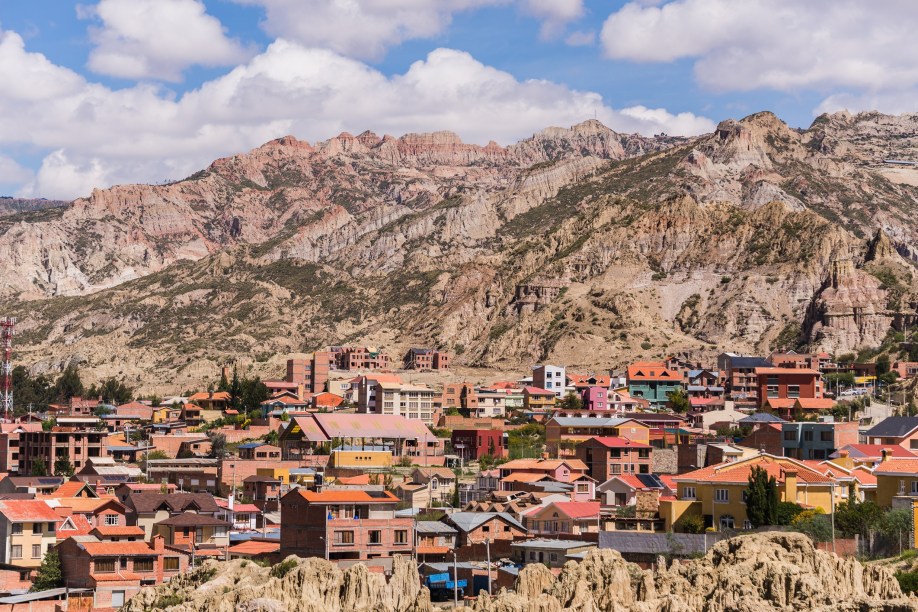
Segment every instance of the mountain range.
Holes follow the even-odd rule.
[[[546,359],[590,371],[666,353],[703,359],[723,350],[760,353],[793,348],[846,352],[880,345],[891,331],[918,324],[918,222],[918,166],[918,115],[836,114],[819,116],[807,130],[792,129],[768,112],[720,123],[714,133],[692,138],[618,134],[593,119],[567,129],[550,127],[512,146],[466,144],[450,132],[388,136],[343,134],[314,145],[287,135],[244,154],[221,159],[188,178],[166,185],[118,185],[65,205],[0,206],[0,255],[7,264],[0,286],[5,313],[18,317],[16,357],[38,373],[78,362],[91,379],[115,376],[141,388],[176,391],[214,377],[217,366],[233,360],[259,373],[276,375],[285,356],[331,344],[376,345],[398,356],[409,346],[445,347],[459,364],[512,371]]]

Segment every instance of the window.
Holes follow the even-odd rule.
[[[204,531],[203,527],[197,527],[195,530],[195,542],[198,543],[202,543],[204,539]]]
[[[227,535],[226,528],[225,526],[215,526],[214,531],[214,537],[224,537]]]
[[[43,530],[43,523],[33,523],[32,527],[34,535],[35,534],[42,534]]]
[[[715,489],[715,502],[720,503],[729,503],[729,490],[725,489]]]
[[[745,490],[742,491],[742,503],[746,504],[748,499],[748,490],[743,489]]]
[[[12,526],[12,535],[17,535],[22,534],[23,530],[23,525],[20,523],[13,523]]]
[[[47,525],[47,533],[52,534],[56,532],[56,527],[55,523],[51,522],[50,521]]]
[[[113,591],[111,600],[113,608],[118,608],[124,605],[125,595],[125,591]]]
[[[611,473],[614,474],[621,474],[622,472],[622,468],[621,464],[614,464],[610,467],[612,467]]]
[[[813,441],[813,430],[803,431],[803,440],[806,441]]]
[[[911,494],[914,495],[918,495],[918,481],[911,481]]]
[[[744,520],[743,529],[746,530],[752,529],[752,525],[750,521],[748,520]]]
[[[150,558],[143,558],[141,559],[136,559],[134,562],[134,572],[154,572],[154,559]]]
[[[381,531],[379,530],[370,530],[368,533],[368,545],[382,545]]]
[[[354,545],[354,531],[334,531],[333,545]]]
[[[554,562],[558,560],[558,556],[557,553],[550,553],[550,561]]]
[[[491,527],[486,525],[482,527],[482,532],[489,532]]]
[[[119,515],[115,514],[106,514],[105,517],[105,526],[115,526],[119,525]]]
[[[119,558],[119,565],[121,570],[126,570],[128,567],[128,558],[126,557],[123,557]]]
[[[784,431],[784,440],[786,440],[791,441],[796,439],[796,433],[793,429],[789,429]]]
[[[165,557],[163,560],[163,567],[164,571],[178,571],[180,567],[180,559],[177,557]]]
[[[529,557],[531,561],[535,561],[536,559],[536,554],[534,551],[530,551],[529,553]]]
[[[800,398],[800,385],[788,385],[787,390],[787,398]]]
[[[115,559],[106,559],[104,560],[98,560],[94,561],[94,571],[98,573],[111,573],[115,571]]]
[[[834,438],[833,433],[832,431],[822,431],[820,434],[820,440],[824,442],[833,442]]]
[[[724,515],[720,517],[720,525],[721,529],[734,529],[735,525],[734,522],[734,518],[730,515]]]
[[[695,487],[683,487],[683,499],[693,500],[696,499],[696,491]]]
[[[407,544],[408,540],[408,534],[407,530],[394,530],[394,544]]]
[[[41,545],[39,544],[33,544],[32,547],[32,558],[35,559],[41,558]]]
[[[767,398],[778,398],[779,396],[778,385],[767,385]]]

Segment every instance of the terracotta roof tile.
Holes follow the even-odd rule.
[[[387,491],[379,492],[379,496],[370,495],[370,493],[365,491],[349,490],[327,490],[319,493],[308,491],[299,490],[298,492],[303,498],[311,503],[345,503],[349,502],[372,503],[390,503],[399,501],[398,497]]]
[[[228,551],[232,554],[249,554],[253,555],[264,554],[269,554],[279,552],[280,546],[280,542],[269,542],[253,540],[248,540],[230,547]]]
[[[59,523],[62,519],[44,500],[5,500],[0,502],[0,513],[12,522],[34,522],[38,521]]]
[[[893,457],[884,462],[880,463],[874,470],[874,475],[889,475],[912,474],[918,474],[918,458],[911,459],[903,458],[897,458]]]

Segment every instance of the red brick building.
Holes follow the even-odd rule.
[[[449,366],[449,357],[447,353],[435,349],[417,348],[411,348],[405,355],[403,359],[403,365],[404,369],[424,370],[446,370]]]
[[[110,610],[119,608],[144,586],[160,584],[188,569],[188,556],[166,548],[163,538],[156,535],[150,542],[106,542],[90,535],[71,537],[59,544],[58,549],[64,583],[67,588],[87,588],[95,590],[94,610]]]
[[[820,372],[814,369],[802,368],[757,367],[754,372],[757,378],[758,396],[759,407],[775,400],[817,399],[823,398],[823,387]]]
[[[451,437],[452,449],[465,461],[479,460],[483,455],[489,455],[496,458],[503,458],[506,454],[506,449],[504,445],[504,432],[499,430],[483,429],[475,429],[471,430],[453,430]]]
[[[389,563],[394,554],[411,555],[414,539],[414,522],[412,518],[396,518],[394,514],[400,499],[387,491],[330,490],[319,493],[297,489],[281,498],[281,512],[284,519],[281,524],[281,558],[293,554],[303,557],[321,557],[336,561],[365,561],[379,559]]]
[[[590,477],[600,482],[604,482],[613,476],[624,474],[648,474],[652,472],[652,455],[653,449],[650,445],[632,441],[623,437],[594,437],[577,445],[576,450],[576,456],[588,466]]]

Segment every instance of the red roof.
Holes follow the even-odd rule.
[[[832,478],[801,462],[782,457],[776,457],[765,453],[751,458],[710,466],[696,470],[674,477],[674,482],[717,482],[743,484],[747,483],[753,467],[759,467],[765,470],[769,476],[774,476],[777,482],[784,482],[785,470],[797,471],[798,482],[816,484],[832,482]]]
[[[336,407],[344,402],[344,398],[335,394],[327,392],[323,392],[313,396],[313,402],[316,407]]]
[[[11,522],[50,522],[59,523],[62,519],[44,500],[5,500],[0,502],[0,513],[4,516]]]
[[[604,437],[594,437],[591,439],[609,448],[629,448],[648,449],[652,448],[651,446],[646,444],[635,442],[627,438],[619,437],[606,436]]]
[[[524,387],[524,393],[530,395],[549,395],[554,396],[555,394],[554,392],[545,389],[532,386]]]
[[[543,511],[553,507],[568,517],[574,519],[591,518],[595,518],[599,515],[601,508],[600,502],[555,502],[544,508],[536,508]],[[533,512],[532,514],[541,514],[541,512]]]
[[[369,474],[361,474],[356,476],[346,477],[337,477],[336,482],[343,485],[369,485]]]
[[[230,547],[228,551],[232,554],[241,554],[252,555],[269,554],[279,552],[280,546],[280,542],[269,542],[254,540],[248,540]]]
[[[918,474],[918,457],[910,459],[904,458],[892,458],[877,465],[873,473],[876,475],[889,475],[912,474]]]
[[[351,490],[327,490],[322,492],[300,491],[297,492],[306,500],[312,503],[317,503],[321,504],[330,503],[390,503],[399,501],[398,497],[387,491],[380,492],[377,496],[373,496],[369,493],[365,491]]]
[[[837,450],[842,451],[849,450],[849,456],[853,457],[854,453],[850,453],[850,451],[855,451],[859,458],[882,459],[882,450],[888,450],[888,455],[892,458],[916,458],[915,454],[899,445],[865,444],[849,444]]]
[[[102,525],[94,528],[91,530],[105,537],[124,536],[144,536],[145,532],[143,528],[136,526],[108,526]]]
[[[682,377],[681,373],[675,370],[667,369],[663,362],[636,362],[628,366],[627,371],[627,378],[629,381],[634,380],[666,380],[681,381]]]
[[[99,542],[79,542],[80,547],[86,550],[90,556],[110,556],[133,555],[150,555],[156,553],[149,543],[142,541],[129,541],[109,542],[101,541]]]

